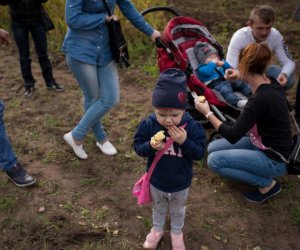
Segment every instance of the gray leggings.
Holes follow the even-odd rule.
[[[150,189],[153,202],[153,226],[155,231],[159,232],[163,232],[167,214],[169,208],[170,213],[171,223],[171,232],[176,234],[180,234],[184,225],[185,213],[185,207],[186,201],[188,196],[189,188],[185,189],[181,191],[172,193],[168,193],[161,191],[154,187],[155,186],[150,185]]]

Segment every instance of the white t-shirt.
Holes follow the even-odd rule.
[[[282,69],[281,73],[285,73],[288,77],[293,74],[296,66],[294,61],[288,49],[282,36],[279,31],[274,28],[271,28],[271,31],[265,42],[267,43],[271,51],[275,53],[281,65]],[[227,53],[226,60],[233,68],[237,68],[238,64],[238,60],[241,50],[251,43],[256,42],[252,34],[251,28],[249,27],[244,27],[236,31],[232,37],[229,44]]]

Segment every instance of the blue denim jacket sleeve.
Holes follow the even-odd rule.
[[[124,16],[138,29],[144,33],[149,36],[151,36],[154,30],[145,20],[143,16],[139,13],[135,7],[131,2],[130,0],[117,0],[117,4],[119,7]]]

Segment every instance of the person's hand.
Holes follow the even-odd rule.
[[[0,29],[0,44],[3,45],[8,45],[9,43],[9,33],[5,30],[4,29]]]
[[[153,40],[155,43],[155,39],[161,36],[161,33],[159,31],[155,30],[154,30],[151,36],[152,42]]]
[[[171,138],[180,145],[184,143],[187,137],[187,133],[185,129],[183,128],[178,127],[174,125],[170,126],[168,126],[168,132]]]
[[[204,102],[200,102],[199,99],[200,98],[195,98],[194,101],[196,110],[198,110],[201,114],[205,115],[209,113],[210,112],[210,108],[208,103],[206,99]]]
[[[222,67],[224,65],[224,61],[219,61],[221,60],[217,61],[216,62],[217,67]]]
[[[282,73],[278,75],[277,80],[282,86],[285,86],[286,85],[288,80],[287,81],[287,77],[286,74]]]
[[[165,143],[162,141],[160,141],[150,140],[150,144],[152,148],[158,151],[159,150],[163,149],[165,147]]]
[[[111,22],[111,20],[117,21],[118,20],[119,20],[118,16],[114,15],[110,16],[107,15],[105,19],[106,22]]]
[[[224,78],[227,80],[232,81],[237,80],[239,77],[239,72],[237,70],[233,69],[227,69],[225,72]]]

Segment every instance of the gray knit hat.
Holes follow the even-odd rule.
[[[194,47],[194,52],[200,64],[204,64],[206,59],[212,54],[217,54],[218,56],[218,53],[216,49],[208,43],[206,42],[197,42]]]

